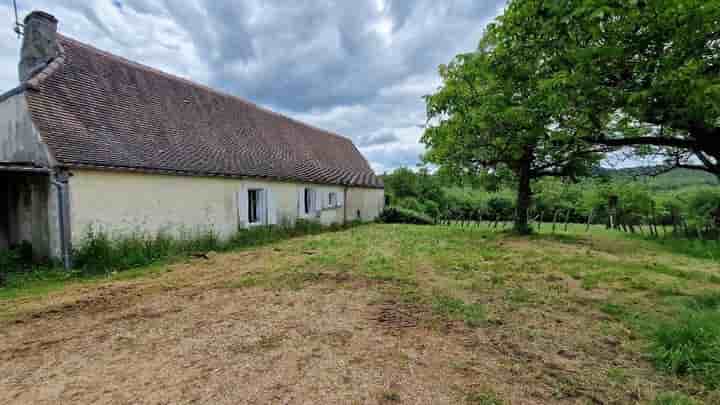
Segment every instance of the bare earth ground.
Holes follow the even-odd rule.
[[[470,278],[450,276],[435,251],[444,249],[442,239],[412,240],[407,243],[436,243],[429,251],[418,250],[413,257],[405,257],[404,244],[379,225],[358,230],[298,239],[255,250],[218,255],[165,266],[140,278],[73,285],[44,297],[21,298],[0,303],[0,312],[7,314],[0,322],[0,402],[8,404],[317,404],[324,403],[501,404],[563,404],[650,403],[657,393],[688,385],[658,374],[637,349],[632,332],[597,309],[595,304],[610,296],[609,288],[582,289],[579,281],[535,258],[530,252],[568,249],[563,243],[543,240],[540,245],[514,239],[484,242],[470,233],[471,242],[492,245],[492,252],[516,252],[516,256],[488,254],[485,260],[473,259],[484,270]],[[373,245],[387,256],[396,257],[403,272],[412,274],[413,285],[423,292],[454,288],[457,284],[442,284],[447,280],[469,284],[457,296],[486,306],[486,318],[480,327],[437,316],[426,301],[407,299],[407,284],[368,275],[359,269],[368,263],[369,247]],[[490,270],[501,264],[510,268],[509,276],[497,279]],[[282,275],[268,281],[265,274]],[[599,256],[615,254],[597,250]],[[513,273],[513,265],[525,268]],[[542,264],[543,271],[532,270]]]

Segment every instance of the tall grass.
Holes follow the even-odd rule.
[[[687,239],[674,237],[675,238],[663,238],[659,239],[645,238],[661,246],[666,250],[676,253],[696,258],[713,260],[720,262],[720,240]]]
[[[717,296],[696,302],[695,309],[689,309],[672,321],[661,324],[656,330],[652,339],[651,353],[657,367],[667,373],[682,376],[689,376],[696,379],[711,388],[720,387],[720,313],[717,306]]]
[[[138,234],[116,238],[111,237],[106,233],[92,229],[88,231],[83,241],[73,252],[73,269],[66,271],[51,263],[43,264],[33,264],[22,258],[22,252],[14,251],[0,253],[0,297],[12,297],[36,290],[40,292],[53,289],[70,280],[81,280],[154,264],[164,261],[212,251],[221,252],[264,245],[293,237],[347,229],[360,223],[355,221],[344,225],[333,225],[326,227],[314,222],[300,220],[296,223],[285,223],[281,225],[260,227],[240,230],[228,239],[222,239],[214,232],[210,231],[197,233],[183,232],[177,237],[162,232],[152,236]]]
[[[169,258],[212,251],[220,252],[263,245],[293,237],[320,233],[324,231],[334,231],[348,228],[357,224],[355,223],[325,227],[316,222],[300,220],[295,223],[242,229],[227,239],[221,239],[213,230],[193,234],[187,232],[181,233],[180,237],[173,237],[165,232],[150,236],[144,235],[134,235],[118,238],[110,238],[106,233],[90,230],[80,247],[74,252],[74,267],[86,273],[95,274],[122,270],[149,265]]]

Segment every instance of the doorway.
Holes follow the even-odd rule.
[[[41,260],[50,257],[50,228],[49,217],[50,189],[49,176],[6,172],[0,174],[0,250],[5,250],[17,247],[23,244],[28,244],[32,246],[34,259]]]

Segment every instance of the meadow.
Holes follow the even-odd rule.
[[[0,385],[12,403],[75,401],[105,403],[142,398],[146,401],[241,403],[303,400],[342,403],[574,404],[579,403],[705,404],[720,403],[720,249],[716,242],[694,240],[652,240],[595,226],[570,225],[565,233],[544,226],[533,236],[521,237],[487,226],[372,224],[329,232],[266,238],[265,242],[213,251],[200,256],[181,255],[162,258],[140,267],[57,280],[47,275],[19,280],[0,290],[0,352],[5,366],[0,371]]]

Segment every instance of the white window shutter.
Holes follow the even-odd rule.
[[[237,195],[237,202],[238,212],[239,226],[245,229],[248,225],[248,192],[247,188],[243,185]]]
[[[343,207],[345,203],[344,200],[344,192],[339,192],[338,191],[337,196],[338,207]]]
[[[266,196],[266,191],[261,189],[256,192],[258,192],[258,206],[257,210],[258,222],[261,224],[267,224],[267,215]]]
[[[301,219],[304,215],[304,190],[306,190],[302,187],[298,189],[297,196],[297,217]]]
[[[277,205],[274,199],[273,192],[272,194],[271,188],[265,189],[265,195],[267,211],[267,223],[270,225],[277,225]]]
[[[320,194],[317,190],[313,190],[314,204],[315,209],[315,213],[319,213],[322,209],[322,201],[319,194]]]

